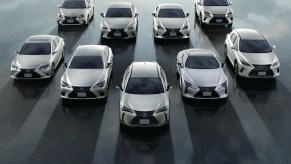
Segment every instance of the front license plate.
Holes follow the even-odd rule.
[[[177,36],[176,32],[170,32],[169,35],[172,36]]]
[[[222,19],[216,19],[217,24],[218,23],[222,23]]]
[[[32,74],[30,73],[24,73],[24,77],[27,78],[31,78],[32,76]]]
[[[68,19],[67,22],[69,23],[73,23],[75,21],[71,19]]]
[[[212,95],[212,93],[210,92],[203,92],[203,96],[207,96],[208,97]]]
[[[121,36],[121,33],[114,33],[114,36],[119,37]]]
[[[86,97],[86,92],[78,92],[77,95],[79,97]]]
[[[266,72],[258,72],[258,76],[266,76]]]
[[[146,125],[150,124],[150,120],[148,119],[140,119],[139,122],[141,125]]]

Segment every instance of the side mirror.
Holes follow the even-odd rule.
[[[166,91],[168,91],[173,87],[171,85],[167,85],[167,87]]]
[[[153,11],[152,16],[156,17],[156,13],[154,12]]]
[[[274,45],[273,44],[272,49],[275,49],[278,48]]]
[[[104,13],[100,13],[101,18],[102,17],[106,17],[104,15]]]
[[[182,69],[183,67],[183,65],[181,63],[177,63],[177,65],[179,65]]]
[[[122,91],[123,91],[121,83],[120,85],[117,85],[116,88],[121,90]]]
[[[112,63],[107,63],[106,68],[110,68],[108,67],[112,66]]]
[[[139,16],[138,15],[138,13],[135,13],[135,17]]]
[[[19,51],[17,50],[14,52],[17,54],[19,54]]]
[[[67,63],[63,63],[62,66],[66,68],[67,68]]]
[[[221,68],[225,67],[225,63],[221,63]]]
[[[202,5],[202,3],[200,2],[196,3],[199,5]]]
[[[92,7],[93,6],[89,5],[87,7],[88,9]]]
[[[53,55],[57,53],[57,51],[53,51],[52,55],[53,53]]]
[[[61,5],[57,5],[58,8],[61,8]]]
[[[233,3],[234,2],[229,2],[229,5],[232,5]]]
[[[189,17],[190,13],[186,13],[186,17]]]

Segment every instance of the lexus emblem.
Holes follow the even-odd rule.
[[[142,113],[142,117],[144,118],[148,117],[148,114],[146,113]]]

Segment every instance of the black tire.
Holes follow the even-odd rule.
[[[226,61],[228,60],[228,55],[227,46],[225,44],[224,49],[225,62]]]
[[[53,78],[55,71],[55,66],[56,65],[52,64],[50,75],[50,78]]]
[[[202,29],[204,26],[205,26],[203,22],[202,21],[202,15],[200,14],[199,20],[199,24]]]
[[[234,74],[237,79],[239,78],[239,73],[238,75],[239,70],[238,69],[238,64],[236,60],[234,63]]]
[[[227,27],[231,28],[233,24],[233,23],[227,25],[229,26]]]

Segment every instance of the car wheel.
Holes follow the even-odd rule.
[[[227,46],[225,44],[224,48],[224,52],[225,60],[227,60],[228,56]]]
[[[53,63],[52,65],[50,75],[51,78],[53,78],[55,69],[55,65]]]
[[[199,20],[199,24],[202,29],[204,26],[203,22],[202,21],[202,15],[200,14]]]

